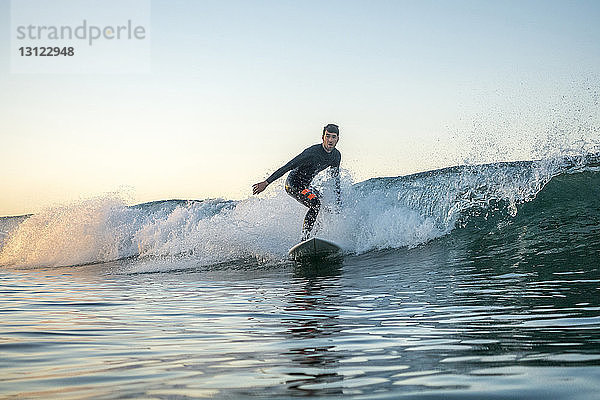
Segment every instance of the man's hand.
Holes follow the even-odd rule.
[[[265,190],[269,183],[266,181],[262,181],[264,182],[257,183],[253,185],[253,194],[256,195],[260,193]]]

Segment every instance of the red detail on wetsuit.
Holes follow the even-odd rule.
[[[308,199],[312,200],[312,199],[316,197],[316,195],[312,193],[311,192],[308,196]]]
[[[305,194],[309,193],[309,189],[305,189],[300,193],[303,195],[307,195]]]

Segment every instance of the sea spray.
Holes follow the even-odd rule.
[[[287,195],[281,184],[272,186],[265,194],[238,201],[215,199],[200,201],[171,200],[128,206],[113,196],[89,200],[67,206],[55,207],[23,219],[4,239],[0,253],[0,265],[31,266],[61,266],[103,262],[134,257],[139,260],[167,260],[165,268],[179,268],[183,265],[204,265],[251,259],[267,262],[286,260],[288,248],[299,241],[302,222],[306,208]],[[318,236],[338,242],[347,254],[358,254],[374,250],[419,246],[446,235],[474,221],[486,220],[491,216],[503,215],[506,220],[514,219],[523,205],[535,199],[554,177],[594,170],[598,165],[598,154],[586,154],[545,160],[454,167],[401,177],[377,178],[354,184],[347,175],[342,178],[342,209],[334,208],[335,196],[330,176],[320,177],[314,182],[323,195],[323,209],[318,218],[315,232]]]
[[[0,253],[0,264],[27,266],[49,266],[82,264],[105,261],[126,257],[134,254],[129,245],[130,241],[124,225],[135,220],[132,210],[127,209],[120,200],[110,197],[92,199],[68,206],[53,207],[29,217],[10,233]]]
[[[229,260],[270,254],[280,256],[288,245],[294,241],[294,228],[300,216],[287,211],[294,202],[282,194],[273,197],[253,198],[237,202],[218,200],[204,202],[192,207],[178,207],[161,219],[156,219],[142,227],[135,236],[141,250],[140,255],[153,257],[186,256],[194,257],[199,263],[215,263]],[[206,213],[206,207],[219,212]]]

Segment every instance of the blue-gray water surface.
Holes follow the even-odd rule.
[[[0,340],[2,381],[0,396],[8,398],[242,398],[247,397],[286,398],[302,396],[372,398],[449,398],[596,399],[600,390],[600,313],[598,265],[588,269],[563,267],[550,271],[520,268],[471,253],[467,262],[464,248],[448,253],[449,241],[409,250],[387,251],[322,263],[302,264],[286,263],[264,266],[242,263],[158,273],[127,273],[128,265],[121,263],[82,267],[1,271],[2,315]]]
[[[600,173],[596,167],[553,171],[545,181],[533,164],[503,164],[478,168],[452,169],[411,177],[373,180],[357,186],[346,207],[346,236],[372,247],[350,249],[342,259],[297,264],[278,256],[288,226],[282,223],[265,224],[269,217],[288,214],[286,202],[278,198],[240,202],[167,202],[123,208],[105,206],[54,210],[45,214],[2,220],[3,246],[0,257],[0,398],[68,399],[317,398],[388,399],[600,399]],[[246,219],[250,212],[263,213],[253,222]]]

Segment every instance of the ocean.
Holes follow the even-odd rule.
[[[325,208],[318,218],[318,236],[338,242],[345,251],[342,258],[297,263],[287,259],[287,250],[298,241],[305,208],[276,187],[263,195],[242,200],[170,200],[129,206],[115,195],[49,208],[33,215],[0,218],[0,397],[58,399],[325,398],[380,399],[600,399],[600,156],[596,152],[531,161],[459,166],[400,177],[381,177],[355,183],[346,175],[343,180],[343,206],[340,215]],[[332,198],[330,178],[323,174],[316,181],[326,200]]]

